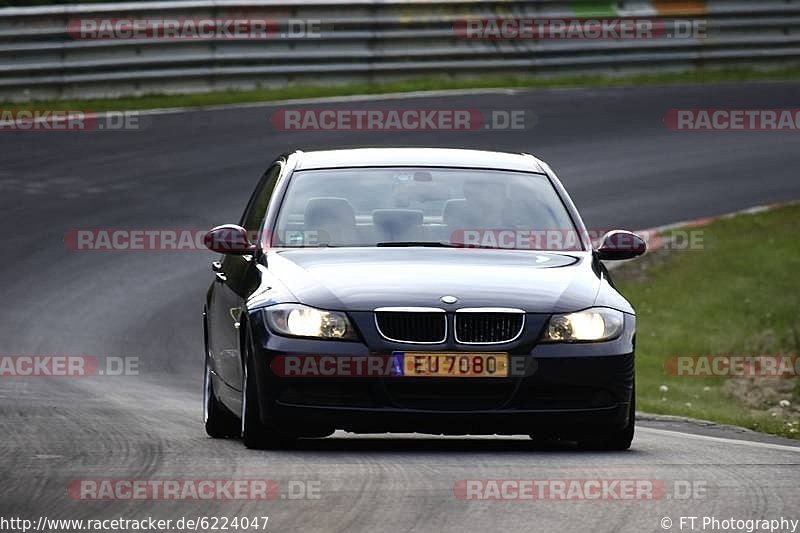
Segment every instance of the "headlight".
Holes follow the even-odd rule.
[[[604,308],[593,308],[578,312],[552,316],[542,338],[542,342],[596,342],[610,340],[619,336],[622,332],[624,320],[623,313],[614,309]]]
[[[329,339],[344,339],[348,340],[356,338],[355,331],[344,313],[331,311],[324,311],[298,304],[282,304],[264,309],[264,314],[268,325],[273,331],[282,335],[301,337],[307,337]]]

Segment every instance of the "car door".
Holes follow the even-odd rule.
[[[217,393],[225,404],[234,409],[233,403],[238,404],[240,399],[237,393],[241,391],[243,374],[240,353],[240,332],[241,318],[247,297],[259,286],[259,275],[254,255],[224,255],[212,264],[215,276],[209,312],[210,346],[214,371],[227,387],[220,388]],[[282,169],[283,161],[277,161],[264,174],[250,200],[240,222],[251,237],[259,235],[274,188]],[[261,239],[256,237],[256,246],[260,247]]]

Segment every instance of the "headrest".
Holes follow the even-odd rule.
[[[345,229],[350,227],[355,226],[355,216],[354,211],[350,203],[345,198],[327,197],[317,197],[309,199],[305,209],[304,218],[306,227],[310,228],[323,226],[327,227],[334,226],[341,226]]]
[[[450,199],[445,202],[442,215],[444,224],[449,226],[458,225],[462,225],[467,216],[468,208],[466,199]]]

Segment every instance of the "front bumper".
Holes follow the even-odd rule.
[[[496,434],[537,433],[578,434],[595,429],[624,428],[628,424],[634,384],[634,358],[633,341],[635,318],[626,314],[625,330],[617,340],[602,343],[565,345],[537,344],[538,332],[532,332],[513,344],[486,347],[464,346],[447,343],[440,346],[414,347],[373,338],[366,340],[373,348],[362,342],[336,342],[286,338],[273,335],[262,326],[254,331],[257,383],[263,422],[300,432],[316,429],[340,429],[363,433],[386,432],[414,432],[440,434]],[[314,355],[349,356],[388,355],[394,351],[508,352],[511,357],[526,359],[529,370],[525,375],[501,378],[319,377],[280,377],[269,368],[273,358],[283,355]]]

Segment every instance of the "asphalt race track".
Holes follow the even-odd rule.
[[[296,451],[249,451],[239,442],[207,439],[201,423],[202,353],[201,309],[214,254],[204,251],[162,252],[70,251],[62,240],[70,229],[202,229],[237,220],[255,182],[276,154],[286,150],[375,145],[468,147],[530,152],[549,162],[564,182],[590,228],[643,228],[800,198],[800,133],[795,132],[674,132],[661,119],[672,108],[797,108],[798,83],[752,84],[658,88],[555,90],[472,94],[314,104],[315,108],[382,108],[525,110],[526,129],[505,131],[313,132],[276,131],[270,123],[271,106],[146,115],[139,131],[45,132],[0,132],[0,215],[3,237],[0,320],[0,354],[72,354],[139,358],[139,374],[123,376],[0,378],[0,516],[64,518],[172,518],[270,516],[267,531],[662,531],[662,518],[669,517],[678,532],[680,516],[731,518],[800,519],[800,445],[741,431],[680,422],[642,421],[631,451],[621,453],[595,453],[537,446],[524,437],[335,436],[321,441],[304,441]],[[173,480],[265,478],[280,482],[282,496],[268,501],[78,501],[67,492],[69,481],[87,479]],[[463,501],[453,489],[461,479],[656,479],[667,491],[655,501]],[[290,499],[286,486],[295,482],[318,482],[319,498]],[[676,489],[688,485],[705,489],[683,499]]]

